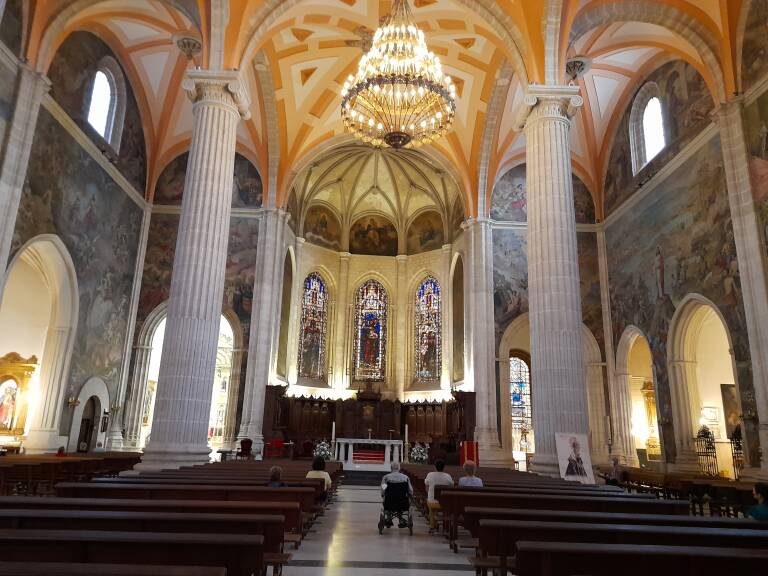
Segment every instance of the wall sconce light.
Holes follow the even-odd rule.
[[[758,418],[757,411],[751,408],[746,410],[745,411],[744,413],[740,415],[740,418],[744,421],[756,421]]]
[[[669,425],[671,422],[671,418],[667,416],[661,416],[658,420],[659,424],[660,424],[664,426]]]
[[[67,400],[67,404],[69,408],[73,408],[77,407],[80,403],[80,400],[74,396],[70,396]]]
[[[123,407],[119,404],[117,403],[110,405],[110,409],[109,411],[114,414],[118,413],[121,409]]]

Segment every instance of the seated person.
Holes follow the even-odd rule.
[[[430,533],[436,531],[437,527],[437,513],[440,509],[440,505],[435,496],[435,486],[453,486],[454,483],[451,475],[444,471],[445,464],[443,460],[436,460],[434,465],[436,470],[428,473],[425,478],[424,482],[428,489],[427,500],[427,504],[429,511],[429,515]]]
[[[479,477],[475,476],[476,468],[477,468],[475,462],[471,460],[468,460],[464,462],[463,468],[465,475],[460,478],[458,482],[458,487],[483,487],[483,481]]]
[[[768,521],[768,484],[762,483],[756,483],[753,488],[753,495],[757,501],[757,505],[753,506],[746,511],[747,516],[759,521]]]
[[[332,484],[332,480],[329,474],[325,470],[326,464],[324,458],[317,456],[313,458],[312,466],[312,470],[308,471],[306,475],[306,479],[320,479],[324,480],[325,492],[329,490]]]
[[[388,485],[406,483],[407,485],[407,492],[410,498],[413,492],[409,477],[400,471],[400,464],[397,462],[391,462],[391,472],[385,475],[382,479],[381,489],[382,493],[382,497],[384,497]],[[401,516],[399,516],[399,527],[403,528],[407,527],[407,521]],[[389,524],[391,527],[391,522]]]
[[[269,480],[267,484],[268,487],[283,487],[286,485],[282,480],[282,468],[279,466],[272,466],[270,470],[270,476]]]

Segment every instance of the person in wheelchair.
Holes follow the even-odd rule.
[[[399,463],[393,462],[391,466],[391,471],[382,478],[381,488],[383,500],[379,523],[379,533],[383,533],[383,528],[393,527],[393,518],[398,517],[398,528],[409,528],[412,534],[412,520],[410,512],[410,501],[413,491],[409,478],[401,472]]]

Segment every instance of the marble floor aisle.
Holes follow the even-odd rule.
[[[452,553],[443,538],[428,534],[427,524],[419,513],[414,512],[414,534],[410,537],[407,529],[390,528],[380,536],[377,529],[380,506],[379,488],[374,487],[353,486],[340,488],[336,499],[305,540],[298,551],[293,551],[293,561],[283,570],[284,576],[403,576],[407,575],[452,576],[471,573],[466,552]]]

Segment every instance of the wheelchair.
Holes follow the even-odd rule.
[[[394,525],[393,519],[398,518],[398,527],[403,528],[408,528],[410,535],[413,535],[413,521],[410,504],[407,482],[399,482],[397,483],[391,483],[386,486],[378,526],[379,535],[383,534],[384,528],[388,528]]]

